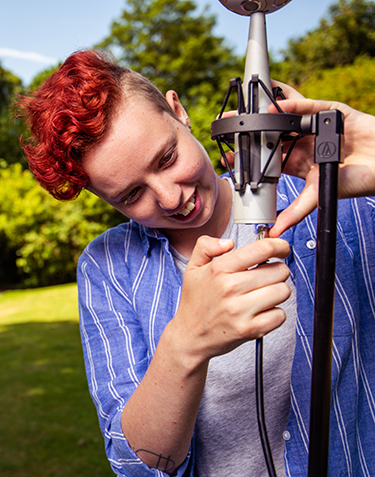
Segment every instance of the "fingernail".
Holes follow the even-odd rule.
[[[233,243],[232,239],[220,239],[219,241],[219,245],[222,246],[226,246]]]

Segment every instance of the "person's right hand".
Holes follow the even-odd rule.
[[[368,195],[375,195],[375,161],[374,157],[375,141],[375,117],[358,111],[345,104],[338,102],[306,99],[291,87],[282,83],[273,82],[273,85],[281,86],[285,95],[288,99],[279,102],[281,108],[285,112],[303,115],[308,114],[315,114],[320,111],[337,109],[344,113],[345,118],[344,129],[344,162],[339,167],[339,176],[338,193],[340,198],[358,197]],[[297,142],[284,171],[287,174],[306,179],[305,187],[299,197],[286,209],[278,217],[276,223],[270,231],[270,236],[277,237],[287,229],[301,221],[317,207],[318,195],[319,166],[314,163],[314,136],[307,136]],[[276,110],[272,104],[268,111],[275,114]]]
[[[344,129],[344,161],[339,168],[339,181],[338,188],[339,198],[345,198],[375,195],[375,117],[356,110],[343,103],[332,101],[306,99],[291,86],[272,80],[272,86],[280,86],[287,99],[278,102],[284,112],[302,115],[315,114],[320,111],[337,109],[344,113],[345,118]],[[302,193],[277,218],[275,225],[271,228],[269,233],[270,237],[279,237],[284,231],[300,222],[316,208],[318,199],[319,165],[314,163],[314,136],[307,136],[297,141],[283,173],[304,179],[306,183]],[[231,167],[234,165],[234,154],[230,152],[226,156]],[[222,117],[234,116],[237,111],[225,112]],[[276,108],[271,104],[268,112],[277,114]]]
[[[179,310],[172,321],[174,329],[183,341],[180,348],[185,348],[198,363],[208,361],[211,357],[223,354],[230,351],[246,341],[261,337],[282,324],[285,319],[285,312],[277,307],[290,296],[290,289],[285,282],[289,275],[289,268],[282,262],[263,263],[273,257],[286,258],[290,252],[288,243],[280,239],[263,239],[233,251],[233,240],[221,240],[202,235],[197,242],[185,274]]]

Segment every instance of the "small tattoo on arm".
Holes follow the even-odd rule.
[[[165,472],[171,471],[174,467],[175,466],[175,462],[169,457],[171,456],[166,457],[161,454],[159,454],[149,451],[145,449],[140,449],[135,452],[137,456],[141,458],[142,457],[138,454],[141,453],[147,453],[147,454],[155,456],[155,464],[151,466],[158,470]]]

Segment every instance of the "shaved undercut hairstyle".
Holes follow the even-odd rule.
[[[56,198],[60,200],[71,200],[78,196],[82,189],[88,186],[89,178],[82,167],[83,156],[104,138],[114,113],[118,107],[128,100],[133,100],[139,97],[148,100],[159,113],[166,112],[179,120],[160,91],[147,79],[134,71],[117,65],[111,54],[91,50],[77,51],[67,58],[60,68],[55,72],[35,91],[19,97],[17,104],[18,115],[25,118],[31,133],[30,137],[21,139],[21,145],[25,153],[30,169],[39,183]]]

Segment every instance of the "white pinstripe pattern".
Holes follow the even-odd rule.
[[[357,434],[357,447],[359,451],[359,456],[362,472],[365,477],[372,477],[369,472],[368,468],[364,454],[361,440],[360,435],[360,431],[358,425],[358,420],[356,423],[357,431],[356,436]]]
[[[108,383],[108,388],[111,394],[116,401],[121,405],[123,404],[123,399],[119,395],[113,385],[113,381],[116,377],[116,375],[113,367],[112,358],[109,341],[104,331],[104,329],[92,305],[91,284],[87,274],[85,274],[87,285],[86,306],[89,311],[94,323],[98,330],[100,335],[105,352],[107,369],[111,379]],[[105,285],[103,282],[103,288]]]
[[[294,391],[293,386],[291,386],[291,406],[293,410],[296,417],[297,423],[300,433],[300,435],[306,451],[308,454],[309,439],[309,435],[304,422],[303,417],[298,406]]]
[[[332,397],[333,405],[336,418],[342,442],[348,471],[348,475],[352,475],[352,463],[349,444],[347,435],[346,428],[341,409],[339,400],[336,389]]]
[[[100,270],[100,267],[91,254],[89,249],[90,247],[90,243],[86,248],[84,252],[90,259],[96,267]]]
[[[354,254],[347,241],[344,233],[340,222],[337,223],[337,228],[338,234],[341,238],[352,260],[354,259]]]
[[[81,319],[81,328],[84,341],[86,349],[87,357],[89,364],[90,372],[91,392],[93,399],[96,404],[98,411],[99,415],[104,419],[108,419],[109,415],[103,411],[101,402],[97,394],[98,386],[95,374],[95,367],[93,362],[91,349],[89,343],[88,335],[86,330],[84,321]],[[87,266],[87,262],[83,262],[83,267]],[[85,278],[86,276],[85,272],[84,274]]]
[[[182,288],[180,285],[177,299],[176,304],[175,311],[175,315],[176,314],[180,303],[182,290]]]
[[[367,203],[370,207],[375,208],[375,198],[371,197],[365,197],[365,199]]]
[[[116,460],[112,459],[113,458],[108,458],[109,461],[112,465],[120,470],[121,470],[124,464],[129,465],[143,465],[142,461],[139,459],[124,459],[120,458]],[[121,474],[124,475],[126,474]]]
[[[95,367],[92,358],[92,354],[87,333],[85,328],[85,324],[83,319],[81,319],[81,328],[83,332],[85,338],[85,342],[87,353],[89,359],[91,376],[92,392],[93,396],[98,408],[100,416],[106,419],[110,416],[103,411],[101,402],[97,394],[98,387],[97,382],[95,376]],[[89,280],[86,272],[87,262],[84,262],[81,268],[83,275],[85,279],[86,305],[91,314],[90,306],[92,309],[91,302],[91,284]]]
[[[357,332],[352,308],[343,286],[338,276],[336,274],[335,285],[335,291],[338,297],[340,298],[345,310],[350,323],[353,335],[352,345],[353,359],[353,363],[355,370],[355,376],[357,392],[357,397],[359,392],[358,381],[358,353]],[[351,456],[350,447],[347,434],[345,422],[342,413],[338,395],[337,384],[333,391],[332,401],[333,401],[335,415],[341,439],[347,465],[348,475],[353,475],[352,461]],[[342,366],[342,361],[336,346],[335,341],[333,341],[333,361],[336,365],[338,372]]]
[[[160,295],[163,282],[165,263],[165,255],[162,247],[160,247],[159,258],[160,262],[158,276],[150,315],[149,324],[149,333],[150,349],[151,355],[154,355],[156,348],[155,335],[154,330],[155,332],[155,324],[156,314],[159,302]]]
[[[129,304],[131,304],[131,300],[129,298],[127,294],[120,285],[117,280],[114,273],[113,262],[111,256],[109,244],[109,237],[111,230],[109,230],[104,233],[104,247],[108,273],[110,277],[111,282],[115,288],[125,299]]]
[[[306,333],[302,326],[300,318],[297,313],[296,326],[299,333],[301,342],[304,349],[305,355],[310,369],[312,369],[312,352],[308,337],[307,338]],[[307,289],[309,293],[309,296],[312,302],[314,301],[313,290],[312,285],[310,282],[307,272],[303,263],[295,251],[294,250],[294,254],[296,259],[296,264],[299,270]]]
[[[291,474],[291,472],[289,466],[289,462],[287,458],[287,453],[285,449],[284,458],[285,467],[286,475],[288,477],[292,477]]]
[[[144,256],[142,260],[141,266],[137,274],[136,278],[132,287],[133,293],[133,305],[135,310],[137,309],[136,307],[136,303],[135,298],[139,285],[144,274],[147,266],[148,261],[147,257]]]
[[[131,240],[131,234],[133,226],[132,222],[129,222],[128,226],[126,229],[124,239],[124,258],[125,264],[128,264],[128,258]]]
[[[358,203],[357,199],[353,199],[353,208],[356,224],[357,232],[358,234],[361,253],[361,258],[363,274],[366,286],[368,297],[372,312],[373,316],[375,316],[375,302],[374,291],[372,287],[371,275],[369,269],[365,237],[365,234],[362,227],[362,223],[358,208]]]
[[[126,349],[128,360],[130,367],[128,371],[131,378],[136,388],[140,383],[140,381],[135,372],[134,368],[135,362],[134,353],[132,348],[131,339],[131,335],[129,329],[125,324],[124,320],[121,314],[115,310],[112,299],[109,287],[104,284],[107,299],[109,308],[115,315],[120,328],[123,332],[125,339],[126,345]]]
[[[366,373],[365,374],[363,363],[361,358],[359,358],[360,364],[360,374],[364,387],[369,405],[369,406],[373,421],[375,422],[375,402],[373,394],[371,391]]]

